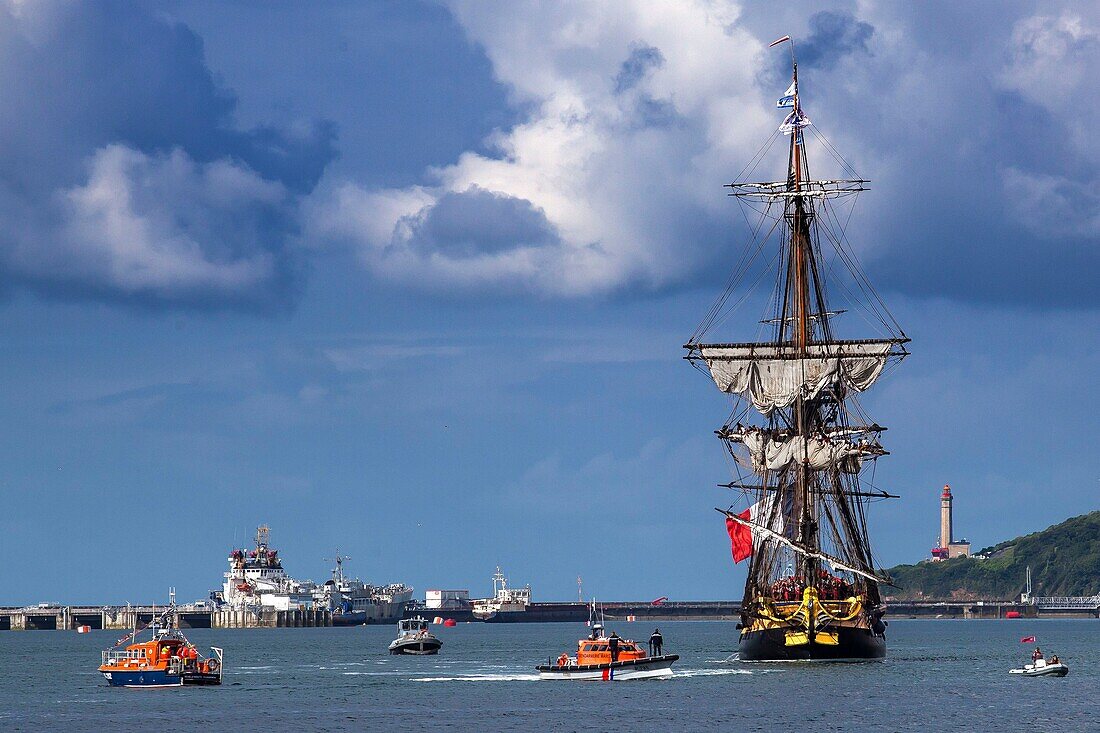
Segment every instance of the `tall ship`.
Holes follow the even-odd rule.
[[[493,583],[493,597],[485,599],[476,599],[471,602],[471,610],[474,618],[483,621],[500,621],[519,620],[509,615],[527,612],[530,606],[531,591],[529,585],[519,588],[509,588],[507,579],[498,565],[492,577]]]
[[[253,550],[235,549],[228,556],[229,569],[224,575],[222,590],[213,592],[211,597],[217,605],[239,610],[249,610],[257,612],[321,609],[331,612],[333,625],[357,625],[367,623],[392,623],[401,618],[412,597],[413,588],[400,583],[377,586],[344,575],[343,564],[351,558],[336,553],[330,579],[319,584],[309,580],[297,580],[286,573],[277,549],[270,546],[270,527],[258,526]]]
[[[810,122],[802,107],[793,42],[786,36],[771,45],[790,43],[793,81],[776,106],[789,112],[775,133],[729,188],[749,221],[753,236],[724,291],[685,346],[688,362],[711,376],[720,390],[734,397],[730,418],[716,432],[733,459],[734,481],[722,485],[739,495],[724,513],[735,562],[749,559],[741,613],[739,659],[746,661],[793,660],[872,660],[886,657],[885,607],[879,586],[891,580],[875,566],[866,519],[868,503],[894,496],[874,485],[876,459],[887,454],[880,439],[885,428],[870,419],[857,397],[906,356],[908,339],[863,273],[845,233],[855,199],[868,185]],[[744,307],[764,280],[775,283],[752,341],[716,342],[711,333]],[[785,176],[777,181],[749,182],[775,142],[788,137]],[[833,156],[847,178],[813,178],[806,148]],[[840,330],[854,321],[872,325],[875,333],[844,339]],[[860,318],[841,318],[848,311],[858,312]]]

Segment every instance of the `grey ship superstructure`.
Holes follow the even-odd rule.
[[[237,610],[261,611],[266,610],[286,611],[320,609],[331,611],[333,625],[355,625],[367,623],[391,623],[400,618],[412,597],[413,589],[401,583],[376,586],[345,576],[342,565],[349,558],[337,552],[331,578],[323,583],[294,579],[285,572],[277,550],[271,548],[269,542],[270,528],[265,525],[257,528],[254,550],[234,549],[228,557],[229,569],[224,575],[222,590],[210,594],[215,603]]]

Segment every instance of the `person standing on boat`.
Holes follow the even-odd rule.
[[[1032,661],[1035,662],[1039,660],[1043,659],[1043,654],[1038,646],[1032,654]]]
[[[658,628],[656,628],[649,640],[650,656],[661,656],[662,654],[663,638]]]
[[[618,660],[619,652],[619,638],[616,632],[613,631],[609,638],[609,647],[612,664]]]

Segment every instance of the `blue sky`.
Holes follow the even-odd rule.
[[[0,603],[153,601],[171,585],[196,598],[218,584],[228,550],[265,521],[294,575],[321,578],[337,545],[365,579],[485,591],[497,563],[541,600],[575,598],[575,578],[601,598],[739,598],[743,569],[732,567],[717,507],[730,471],[712,431],[727,417],[729,401],[681,360],[681,347],[717,294],[746,237],[742,218],[722,190],[778,124],[773,101],[786,85],[782,57],[765,45],[787,32],[798,40],[805,105],[815,124],[873,184],[857,205],[848,236],[912,343],[913,355],[861,401],[889,431],[875,481],[905,498],[876,505],[870,529],[882,565],[923,558],[936,534],[939,487],[953,484],[958,529],[979,547],[1098,508],[1097,399],[1100,148],[1089,127],[1099,112],[1089,86],[1100,60],[1100,13],[1080,4],[680,3],[331,3],[323,5],[178,2],[70,4],[0,0],[0,494]],[[755,333],[755,313],[737,313],[720,334],[734,341]]]

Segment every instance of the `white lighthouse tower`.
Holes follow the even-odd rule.
[[[953,498],[950,486],[945,484],[942,491],[941,500],[940,534],[938,546],[932,550],[933,560],[941,560],[970,555],[970,542],[964,538],[956,542],[953,537]]]

